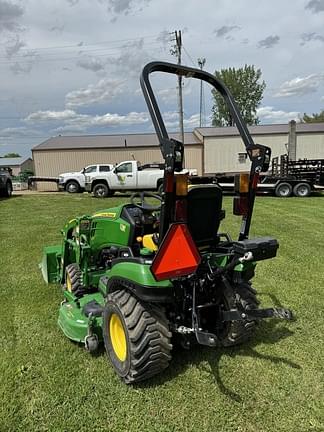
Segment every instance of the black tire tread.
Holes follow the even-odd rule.
[[[76,193],[80,192],[80,188],[81,189],[79,182],[78,184],[78,181],[74,180],[68,180],[65,186],[65,190],[70,193]],[[74,184],[75,185],[77,189],[73,192],[71,192],[68,190],[68,186],[71,184]]]
[[[224,296],[229,306],[235,308],[238,306],[248,309],[257,309],[260,303],[256,297],[256,290],[248,283],[242,283],[242,284],[230,286],[224,288]],[[220,341],[222,346],[226,347],[238,345],[250,339],[253,335],[257,324],[257,320],[248,320],[244,321],[230,321],[228,331]]]
[[[85,290],[85,289],[82,283],[82,274],[77,263],[73,263],[66,266],[66,277],[69,277],[71,281],[71,288],[72,292],[76,297],[80,297],[84,294]]]
[[[143,304],[131,294],[125,290],[118,290],[108,295],[108,303],[110,302],[117,306],[123,317],[127,329],[130,358],[130,365],[126,376],[123,376],[124,381],[128,384],[145,380],[161,372],[168,367],[171,356],[172,343],[170,343],[171,335],[169,328],[168,322],[162,310],[150,304]],[[104,325],[104,332],[107,332],[108,325]]]

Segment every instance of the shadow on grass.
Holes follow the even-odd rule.
[[[242,402],[243,400],[240,394],[236,393],[227,387],[222,378],[221,369],[219,365],[223,354],[240,362],[240,357],[248,357],[254,359],[258,359],[277,364],[283,364],[290,368],[301,369],[301,366],[289,359],[283,357],[259,353],[255,348],[261,344],[271,345],[276,343],[293,335],[295,333],[288,328],[278,325],[280,321],[272,319],[260,322],[254,335],[253,339],[237,347],[211,349],[197,345],[192,346],[189,350],[183,350],[180,346],[176,345],[173,351],[173,357],[169,369],[157,376],[153,380],[137,384],[136,387],[142,388],[153,387],[160,385],[167,381],[171,380],[185,371],[189,365],[194,365],[199,369],[204,371],[212,375],[216,384],[221,392],[227,397],[236,402]],[[275,296],[271,296],[273,303],[276,307],[281,307],[280,303]],[[209,367],[204,364],[207,362]],[[242,389],[243,394],[245,389]]]
[[[22,195],[18,195],[14,194],[15,195],[12,195],[9,197],[0,196],[0,201],[2,201],[11,200],[16,198]]]

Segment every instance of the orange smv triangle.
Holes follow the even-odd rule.
[[[164,238],[160,247],[152,263],[151,270],[154,276],[157,281],[189,275],[195,272],[201,260],[198,250],[194,242],[186,224],[180,223],[173,223],[170,227]]]

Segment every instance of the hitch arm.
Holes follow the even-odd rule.
[[[283,308],[267,308],[265,309],[259,309],[239,310],[235,310],[225,311],[221,312],[221,320],[225,322],[228,321],[241,321],[261,319],[268,318],[276,318],[288,320],[293,320],[293,315],[291,311],[287,309]]]

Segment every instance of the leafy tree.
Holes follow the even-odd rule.
[[[307,115],[305,112],[301,120],[304,123],[315,123],[324,122],[324,110],[320,110],[322,111],[319,113],[314,113],[311,115]]]
[[[263,97],[263,92],[266,86],[264,81],[260,82],[262,73],[260,69],[256,70],[254,66],[246,65],[242,68],[235,69],[235,68],[222,69],[219,71],[215,71],[215,76],[222,81],[228,88],[232,94],[240,110],[244,120],[249,125],[254,125],[259,123],[259,120],[256,114],[256,110],[260,104]],[[220,93],[213,89],[212,94],[214,98],[214,104],[212,108],[212,122],[213,126],[233,126],[234,122],[225,102]]]
[[[12,158],[21,157],[21,155],[17,153],[11,152],[12,153],[8,153],[1,157],[6,158]]]

